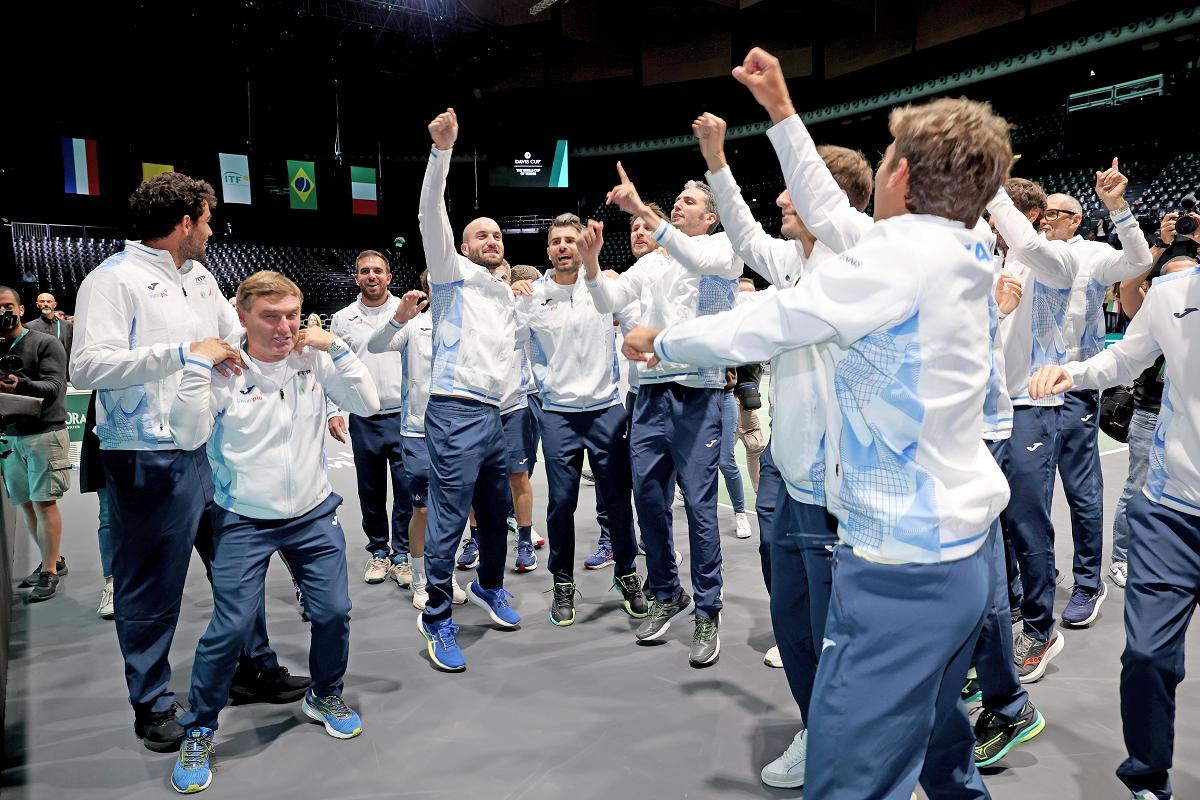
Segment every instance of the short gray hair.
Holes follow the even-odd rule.
[[[693,189],[697,189],[701,191],[705,198],[705,213],[709,213],[718,214],[716,206],[713,192],[710,186],[703,181],[689,180],[684,184],[684,190]]]
[[[568,227],[574,229],[577,234],[583,234],[584,228],[581,219],[576,215],[572,213],[565,213],[557,216],[551,223],[547,231],[548,243],[550,239],[550,234],[554,228],[563,227]]]

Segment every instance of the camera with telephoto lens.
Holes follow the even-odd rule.
[[[7,374],[13,374],[22,370],[24,366],[23,362],[20,356],[14,354],[10,354],[0,357],[0,373]]]
[[[1197,207],[1197,199],[1194,194],[1189,193],[1181,198],[1179,205],[1179,210],[1180,216],[1177,218],[1175,228],[1177,234],[1188,236],[1195,232],[1197,228],[1197,221],[1189,215],[1195,212]]]
[[[740,402],[743,409],[747,411],[757,410],[763,406],[757,383],[738,383],[734,389],[734,393]]]
[[[20,318],[14,310],[10,309],[5,309],[0,312],[0,330],[12,330],[19,324]]]

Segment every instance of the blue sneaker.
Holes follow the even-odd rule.
[[[201,792],[211,784],[212,776],[210,760],[213,749],[213,730],[202,727],[193,727],[186,730],[178,757],[174,765],[171,778],[172,786],[177,792],[185,794]]]
[[[1077,585],[1073,587],[1071,597],[1061,616],[1062,622],[1067,625],[1075,627],[1085,627],[1091,625],[1098,616],[1101,605],[1107,595],[1107,584],[1101,581],[1097,589],[1093,591]]]
[[[615,564],[612,551],[610,546],[601,543],[594,554],[585,559],[584,565],[586,569],[596,570],[606,568]]]
[[[514,570],[519,573],[530,572],[536,570],[538,565],[538,560],[532,542],[519,542],[516,549],[517,553],[514,565]]]
[[[427,641],[428,654],[435,665],[443,670],[455,672],[464,670],[466,666],[465,658],[455,639],[456,634],[460,629],[449,618],[436,622],[428,623],[424,622],[424,613],[417,615],[418,628]]]
[[[323,724],[327,733],[334,738],[345,739],[354,738],[362,733],[361,719],[358,714],[348,707],[340,695],[330,695],[320,698],[316,697],[310,689],[302,702],[302,710],[306,716]]]
[[[468,570],[473,569],[478,566],[479,560],[479,548],[478,543],[474,538],[470,538],[466,543],[462,551],[457,560],[457,568],[461,570]]]
[[[502,587],[492,590],[482,588],[477,581],[472,581],[469,585],[467,592],[469,600],[487,611],[492,620],[498,625],[512,629],[519,627],[520,617],[508,603],[507,598],[514,596]]]

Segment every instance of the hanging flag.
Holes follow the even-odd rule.
[[[146,181],[158,175],[174,171],[173,165],[146,162],[142,162],[142,180]]]
[[[315,167],[313,162],[309,161],[287,160],[289,186],[290,204],[291,209],[300,209],[317,210],[318,206],[315,179]]]
[[[98,164],[96,140],[71,138],[61,139],[64,165],[64,191],[68,194],[74,194],[99,196]]]
[[[351,184],[352,210],[354,214],[377,215],[378,211],[376,176],[376,170],[372,168],[355,167],[351,166]]]
[[[252,203],[251,195],[250,176],[247,155],[219,153],[223,201],[230,204],[244,204],[248,205]]]

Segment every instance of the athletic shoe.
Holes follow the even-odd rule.
[[[1010,613],[1011,621],[1014,625],[1022,620],[1023,618],[1022,612],[1019,606],[1010,609]]]
[[[210,760],[213,749],[213,730],[203,727],[194,727],[188,729],[181,745],[178,757],[173,767],[171,778],[172,787],[179,793],[188,794],[203,791],[211,784],[212,776]]]
[[[1059,569],[1055,568],[1055,585],[1061,585],[1063,578],[1061,573]]]
[[[644,556],[646,552],[644,541],[639,536],[638,543],[638,554]]]
[[[100,619],[111,620],[115,618],[115,607],[113,585],[106,582],[102,590],[100,602],[97,610],[97,614]]]
[[[261,669],[253,668],[236,670],[230,689],[230,699],[238,704],[263,703],[279,704],[292,702],[303,697],[309,688],[311,681],[308,676],[291,675],[287,667],[280,667]]]
[[[674,550],[674,556],[675,564],[677,567],[681,565],[682,561],[682,553],[678,550]]]
[[[697,668],[709,666],[717,661],[720,651],[720,642],[718,634],[719,622],[696,613],[694,620],[695,628],[689,658],[690,665]]]
[[[783,663],[778,646],[773,646],[764,654],[763,663],[767,666],[773,668],[783,668]]]
[[[37,585],[41,574],[43,570],[43,566],[40,562],[33,572],[19,583],[19,588],[31,588]],[[57,565],[57,575],[64,578],[68,573],[65,558],[60,558]]]
[[[467,595],[465,591],[458,582],[456,576],[452,574],[452,604],[457,605],[464,605],[467,601]]]
[[[334,738],[345,739],[354,738],[362,733],[362,726],[360,716],[347,706],[340,695],[333,694],[318,698],[309,690],[302,703],[302,710],[310,718],[323,724],[327,733]]]
[[[478,566],[479,560],[479,550],[478,543],[474,538],[470,538],[466,542],[461,553],[458,557],[456,565],[459,570],[468,570],[473,569]]]
[[[683,494],[681,490],[676,486],[674,497],[674,505],[682,506],[686,502]]]
[[[1028,700],[1023,706],[1015,722],[1007,723],[998,719],[992,711],[984,708],[975,724],[975,742],[974,755],[976,767],[986,767],[997,763],[1015,746],[1030,740],[1042,732],[1045,726],[1044,717]]]
[[[1131,796],[1132,800],[1158,800],[1158,796],[1149,790],[1140,790],[1132,793]],[[1168,796],[1167,800],[1172,800],[1172,798]]]
[[[378,584],[383,582],[387,576],[392,564],[385,551],[375,551],[368,562],[364,576],[364,581],[369,584]]]
[[[535,549],[541,549],[545,547],[547,541],[536,530],[536,528],[531,527],[531,540]]]
[[[1086,627],[1091,625],[1097,618],[1102,604],[1107,595],[1107,586],[1102,580],[1096,590],[1092,591],[1077,585],[1073,587],[1071,598],[1060,616],[1063,624],[1075,627]]]
[[[1054,630],[1048,642],[1040,641],[1023,633],[1019,634],[1014,644],[1014,658],[1021,683],[1032,683],[1042,678],[1050,662],[1064,648],[1064,638],[1060,631]]]
[[[550,610],[550,620],[554,625],[562,627],[569,626],[574,623],[576,614],[573,602],[576,588],[574,583],[563,583],[555,582],[552,587],[553,598]]]
[[[517,553],[514,564],[514,571],[521,573],[530,572],[536,570],[538,565],[538,561],[532,542],[518,542],[516,549]]]
[[[506,518],[506,524],[509,535],[514,538],[518,538],[518,526],[516,518],[513,515]]]
[[[1122,588],[1126,586],[1128,575],[1128,562],[1124,561],[1114,560],[1111,564],[1109,574],[1114,584]]]
[[[641,641],[649,641],[656,640],[668,630],[672,621],[675,617],[688,612],[692,607],[692,598],[681,589],[675,597],[665,601],[654,599],[650,601],[647,617],[635,632],[636,640]]]
[[[771,762],[763,768],[760,774],[761,781],[766,785],[778,788],[797,788],[803,786],[805,774],[806,760],[806,746],[807,730],[802,730],[795,736],[793,741],[780,757]]]
[[[617,588],[623,595],[623,608],[630,617],[637,619],[644,619],[648,613],[648,605],[646,597],[642,590],[636,572],[623,576],[614,576],[612,588]]]
[[[45,601],[53,598],[56,594],[59,581],[59,575],[46,571],[39,573],[39,578],[37,584],[27,597],[28,603],[33,603]]]
[[[407,555],[403,555],[400,561],[393,562],[388,571],[388,576],[392,578],[400,587],[405,588],[410,586],[412,582],[412,573],[411,564]]]
[[[588,469],[583,469],[581,472],[581,476],[582,480],[590,485],[595,485],[595,479],[592,470]]]
[[[982,691],[978,679],[975,675],[969,674],[961,691],[961,700],[964,704],[968,704],[978,702],[982,700]]]
[[[162,712],[135,712],[134,732],[137,737],[142,740],[145,747],[153,752],[170,752],[179,747],[184,731],[176,720],[177,713],[182,710],[178,703],[172,703],[170,708]]]
[[[456,672],[464,670],[466,666],[465,659],[456,641],[455,637],[460,629],[450,618],[431,623],[425,623],[423,611],[417,618],[418,629],[427,640],[427,650],[432,662],[442,670]]]
[[[415,575],[411,585],[413,592],[412,605],[419,610],[424,610],[428,601],[427,580],[426,576],[422,575],[418,576]]]
[[[746,512],[735,513],[736,531],[736,537],[740,539],[750,538],[752,535],[752,531]]]
[[[469,585],[467,591],[467,599],[487,611],[494,623],[505,628],[514,629],[518,627],[520,622],[520,617],[509,604],[507,598],[514,596],[502,587],[495,589],[485,589],[476,581],[472,581]]]
[[[615,564],[611,548],[606,545],[600,544],[594,554],[585,559],[584,565],[586,569],[595,570],[606,568]]]

